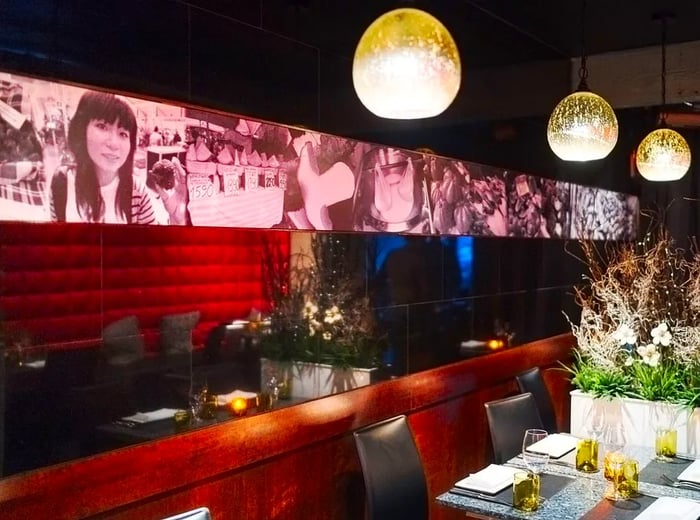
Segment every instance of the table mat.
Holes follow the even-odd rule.
[[[575,480],[575,478],[562,475],[548,474],[542,474],[541,481],[540,495],[546,499],[553,496],[569,484]],[[509,486],[497,494],[489,495],[484,493],[474,492],[460,488],[455,488],[449,489],[451,493],[492,502],[512,505],[512,486]]]
[[[669,485],[660,476],[664,474],[673,479],[676,479],[693,461],[682,459],[674,459],[668,462],[661,462],[653,459],[640,471],[639,480],[646,483],[660,485]]]
[[[620,520],[632,520],[655,501],[657,498],[645,495],[640,495],[634,498],[622,501],[615,501],[603,499],[583,516],[580,520],[607,520],[611,519]]]

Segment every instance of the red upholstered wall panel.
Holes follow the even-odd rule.
[[[132,313],[139,318],[140,326],[152,348],[161,317],[166,314],[196,310],[201,312],[200,324],[195,332],[194,344],[201,344],[212,326],[222,321],[245,317],[253,306],[263,310],[267,306],[261,284],[262,236],[261,231],[211,228],[140,226],[113,226],[90,224],[48,224],[0,223],[0,269],[2,276],[0,304],[6,329],[11,336],[27,332],[35,345],[99,340],[103,326]],[[266,231],[264,237],[289,251],[289,232]]]

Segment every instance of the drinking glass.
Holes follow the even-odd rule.
[[[528,450],[532,445],[546,438],[548,435],[547,431],[540,429],[527,429],[523,438],[522,453],[523,461],[533,474],[538,475],[545,470],[549,461],[549,454],[533,452]]]
[[[192,419],[193,422],[197,422],[204,418],[203,416],[205,411],[206,404],[208,396],[208,386],[206,380],[194,376],[191,377],[189,393],[189,403]]]
[[[666,462],[672,461],[675,458],[677,449],[677,437],[676,422],[678,414],[678,408],[669,403],[657,403],[654,409],[656,427],[655,446],[655,453],[657,461]]]
[[[577,444],[576,459],[576,470],[587,473],[598,472],[598,440],[591,438],[585,438],[579,440]]]
[[[621,486],[625,479],[624,472],[625,456],[619,452],[612,452],[606,455],[605,462],[604,477],[609,482],[604,495],[607,499],[616,501],[619,500],[623,500],[626,498],[621,492]]]
[[[631,459],[627,459],[623,462],[622,475],[622,479],[618,486],[618,492],[624,500],[635,497],[639,494],[638,488],[639,486],[639,464],[637,460]]]
[[[618,422],[608,426],[604,435],[604,444],[606,449],[606,453],[604,459],[604,478],[612,483],[615,476],[614,470],[618,462],[621,464],[624,459],[622,451],[626,443],[626,438],[623,425]]]
[[[541,501],[540,494],[540,475],[529,472],[522,471],[514,473],[513,488],[513,507],[519,510],[529,512],[537,510]]]

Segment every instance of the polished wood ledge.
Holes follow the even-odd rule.
[[[557,368],[559,361],[569,362],[573,337],[568,333],[525,345],[283,409],[80,460],[0,480],[0,518],[24,519],[51,518],[55,520],[95,517],[113,519],[155,519],[202,505],[209,506],[215,519],[355,519],[363,517],[364,490],[351,431],[396,414],[407,414],[425,467],[431,497],[446,491],[457,478],[488,463],[491,453],[483,403],[517,392],[513,375],[536,365],[545,369],[545,379],[552,394],[560,428],[567,428],[569,419],[568,382],[565,373]],[[431,513],[433,519],[452,518],[455,513],[433,503]]]

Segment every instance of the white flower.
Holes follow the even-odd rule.
[[[656,351],[656,346],[653,344],[649,344],[645,346],[641,346],[636,349],[642,360],[646,364],[650,366],[654,367],[658,366],[660,359],[660,352]]]
[[[666,323],[662,322],[656,327],[651,330],[651,333],[653,344],[657,345],[660,344],[663,346],[669,346],[672,338],[671,334]]]
[[[634,363],[634,360],[632,356],[628,356],[625,361],[624,364],[624,365],[629,367],[630,366]]]
[[[326,331],[327,332],[324,332],[322,336],[324,340],[329,341],[330,341],[332,337],[331,333]]]
[[[334,305],[334,306],[326,310],[325,313],[324,322],[328,324],[333,324],[339,321],[342,321],[342,315],[338,307]]]
[[[613,338],[617,341],[619,345],[625,345],[629,344],[632,345],[636,344],[637,338],[636,334],[628,325],[623,323],[617,329],[613,334]]]
[[[309,319],[313,317],[318,311],[318,307],[312,302],[308,301],[304,303],[303,314],[304,318]]]

